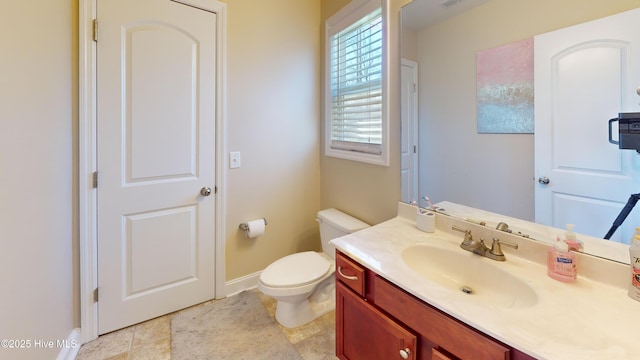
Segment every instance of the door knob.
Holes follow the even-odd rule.
[[[212,192],[212,189],[209,187],[202,187],[200,191],[200,193],[201,195],[207,197],[205,196],[210,196]]]
[[[543,185],[548,185],[550,183],[550,179],[546,177],[539,177],[538,180],[539,183]]]

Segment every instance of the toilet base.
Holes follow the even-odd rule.
[[[293,297],[276,299],[277,301],[275,319],[282,325],[289,328],[294,328],[305,324],[312,321],[321,316],[331,311],[335,310],[335,278],[330,276],[317,286],[313,293],[307,298],[301,301]]]
[[[277,304],[275,316],[276,320],[282,325],[288,328],[293,328],[298,327],[310,322],[323,315],[335,309],[335,290],[332,290],[333,296],[327,296],[323,301],[317,302],[311,298],[298,302],[292,302],[278,301]]]

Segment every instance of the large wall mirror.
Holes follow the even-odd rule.
[[[640,192],[640,155],[634,151],[620,149],[608,142],[607,121],[622,112],[640,112],[640,96],[635,92],[640,82],[640,11],[638,3],[621,0],[567,0],[415,0],[402,8],[402,201],[419,200],[422,207],[428,205],[420,198],[427,194],[433,202],[448,201],[562,229],[566,223],[574,223],[576,232],[603,238],[631,194]],[[533,108],[536,124],[532,133],[480,132],[478,126],[478,86],[477,57],[478,53],[528,39],[535,39],[535,102]],[[626,243],[640,223],[640,204],[607,243]],[[624,21],[606,21],[610,16],[630,17],[634,31],[618,26]],[[604,33],[592,32],[593,21],[604,21]]]

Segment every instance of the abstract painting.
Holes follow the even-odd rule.
[[[477,121],[478,133],[534,133],[534,78],[533,55],[533,37],[487,50],[477,52]]]

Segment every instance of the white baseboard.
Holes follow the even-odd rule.
[[[225,294],[219,297],[231,296],[239,293],[243,291],[255,288],[258,286],[261,271],[228,281],[225,284]]]
[[[81,345],[79,338],[80,333],[80,329],[73,329],[67,339],[62,342],[57,344],[61,349],[56,359],[59,360],[75,360]]]

